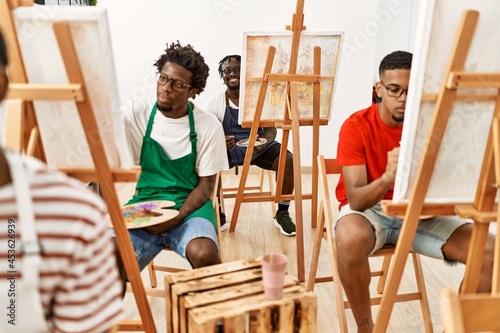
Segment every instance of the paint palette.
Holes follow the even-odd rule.
[[[254,146],[256,147],[259,146],[263,145],[267,143],[267,139],[263,138],[258,138],[260,139],[257,139]],[[242,147],[248,147],[249,139],[244,139],[246,140],[241,140],[236,143],[237,146]]]
[[[176,210],[167,208],[173,207],[175,203],[171,201],[147,201],[124,206],[122,208],[123,217],[127,229],[131,229],[142,228],[164,223],[176,217],[180,213]],[[113,227],[111,221],[109,223],[110,227]]]

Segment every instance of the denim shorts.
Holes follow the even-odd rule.
[[[207,219],[199,217],[194,217],[184,221],[179,225],[161,234],[156,235],[148,232],[143,229],[130,229],[129,233],[140,271],[163,250],[164,246],[167,245],[174,251],[181,256],[186,258],[186,248],[190,241],[197,238],[209,238],[219,247],[217,233],[212,223]],[[110,231],[112,237],[116,237],[112,228]]]
[[[453,265],[458,262],[448,260],[443,256],[442,248],[453,232],[463,225],[471,221],[454,216],[435,216],[420,220],[416,232],[411,249],[417,253],[434,258],[443,260],[448,264]],[[397,217],[385,215],[379,203],[370,209],[361,212],[352,210],[348,204],[342,207],[333,227],[334,231],[339,220],[346,215],[357,214],[362,216],[367,219],[374,229],[376,241],[371,253],[375,252],[381,248],[386,244],[396,244],[399,237],[403,221],[403,219]]]

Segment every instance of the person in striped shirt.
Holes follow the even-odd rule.
[[[112,242],[108,235],[108,229],[105,217],[106,209],[104,202],[82,184],[58,172],[50,170],[40,161],[0,148],[0,332],[20,332],[24,333],[45,332],[114,332],[116,324],[121,318],[122,285],[119,276]],[[0,103],[5,96],[9,80],[6,73],[7,58],[4,40],[0,33]]]

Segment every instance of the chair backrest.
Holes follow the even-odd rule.
[[[321,203],[320,212],[324,214],[326,224],[325,226],[326,228],[330,227],[333,222],[333,216],[331,206],[331,202],[327,174],[339,174],[341,171],[341,167],[336,163],[336,159],[325,159],[323,155],[317,155],[318,169],[318,179],[320,190],[322,195],[322,199]]]
[[[342,166],[338,164],[336,159],[332,158],[325,159],[322,155],[318,155],[324,160],[326,174],[341,174],[342,170]]]
[[[500,294],[493,295],[489,294],[472,294],[458,295],[454,290],[448,289],[441,290],[441,302],[445,333],[481,332],[487,331],[500,332],[500,321],[499,317],[500,311]]]
[[[317,155],[318,173],[318,180],[320,189],[322,196],[322,200],[320,204],[320,214],[318,214],[318,218],[325,218],[326,223],[325,227],[330,227],[333,222],[333,214],[332,214],[330,194],[328,183],[328,179],[327,175],[332,174],[340,174],[342,167],[338,164],[336,159],[331,158],[326,160],[323,155]],[[324,213],[324,217],[320,215]]]

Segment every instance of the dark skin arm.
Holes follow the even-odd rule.
[[[344,179],[347,197],[351,209],[358,211],[363,211],[372,207],[379,202],[394,183],[395,179],[399,152],[399,147],[397,147],[387,153],[388,159],[386,170],[382,176],[368,184],[367,181],[367,176],[366,165],[348,166],[342,167],[342,172]]]
[[[225,136],[226,143],[226,147],[228,151],[229,150],[232,149],[235,145],[234,138],[235,137],[231,135],[229,136]]]
[[[268,128],[264,128],[264,132],[259,136],[259,138],[263,138],[267,140],[266,144],[261,146],[258,146],[254,147],[254,153],[256,153],[260,151],[266,147],[274,141],[276,137],[277,132],[276,128],[272,127],[273,128],[266,127]]]
[[[172,228],[180,223],[191,213],[202,206],[212,195],[215,184],[216,179],[216,175],[211,175],[213,176],[199,177],[198,184],[189,195],[186,200],[184,204],[180,207],[179,211],[179,215],[172,219],[167,222],[153,226],[145,228],[145,230],[151,233],[156,234],[162,233]]]
[[[0,186],[7,185],[5,184],[10,184],[12,181],[10,173],[8,164],[5,156],[2,150],[0,148]]]

